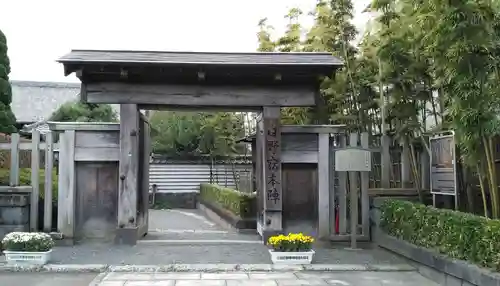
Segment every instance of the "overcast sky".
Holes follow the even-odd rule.
[[[257,45],[256,34],[258,30],[257,23],[262,18],[267,17],[278,33],[283,31],[286,23],[283,17],[290,7],[300,7],[306,13],[314,7],[316,0],[255,0],[251,1],[233,0],[100,0],[43,0],[1,0],[0,28],[7,36],[12,71],[9,78],[17,80],[52,81],[78,81],[74,76],[64,77],[62,66],[54,61],[72,49],[100,49],[196,51],[247,52],[255,51]],[[361,30],[368,18],[360,13],[371,0],[354,0],[356,11],[355,23]],[[310,21],[305,21],[304,25],[310,25]]]

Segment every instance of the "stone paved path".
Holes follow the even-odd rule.
[[[88,286],[93,280],[97,275],[96,273],[34,273],[30,272],[22,273],[10,273],[6,272],[4,273],[0,273],[0,285],[3,286]]]
[[[73,246],[57,247],[53,250],[51,264],[82,264],[133,265],[198,264],[266,264],[271,263],[267,247],[261,243],[257,234],[243,234],[232,231],[225,230],[205,217],[200,210],[150,210],[149,233],[139,244],[133,247],[110,244],[82,244]],[[405,264],[405,260],[381,249],[376,248],[357,251],[349,251],[340,247],[336,248],[315,246],[316,252],[313,263],[332,264]]]
[[[200,285],[213,286],[273,286],[320,285],[351,286],[437,286],[439,285],[427,279],[415,272],[361,272],[352,271],[348,272],[274,272],[258,273],[254,272],[248,273],[241,272],[223,273],[110,273],[104,276],[100,282],[95,286],[183,286]]]
[[[209,230],[223,230],[222,228],[204,216],[202,212],[197,209],[189,210],[191,209],[177,209],[157,210],[149,209],[149,229],[152,230],[202,230],[206,231]]]
[[[170,245],[166,243],[160,244],[143,244],[132,247],[126,246],[99,244],[91,244],[60,247],[54,248],[50,264],[96,264],[119,265],[155,265],[178,264],[271,264],[270,256],[266,247],[261,244],[198,244]],[[315,247],[316,253],[313,259],[313,264],[361,264],[365,265],[384,264],[394,265],[407,264],[406,260],[384,250],[377,248],[352,251],[341,248],[336,249]]]

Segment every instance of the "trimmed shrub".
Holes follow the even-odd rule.
[[[21,186],[31,186],[31,168],[21,168],[19,172],[19,182]],[[52,174],[52,198],[53,202],[57,202],[58,179],[56,170],[54,170]],[[10,179],[10,169],[0,169],[0,185],[8,186]],[[40,198],[44,199],[45,195],[45,189],[44,185],[45,177],[45,172],[42,168],[39,171],[39,182]]]
[[[204,201],[211,203],[216,204],[238,216],[242,218],[250,218],[256,216],[256,199],[255,195],[243,193],[235,190],[211,184],[200,184],[200,198]]]
[[[485,267],[500,271],[500,220],[493,220],[471,214],[431,207],[406,201],[388,200],[381,205],[381,227],[388,234],[416,245],[430,249],[455,259],[461,259]]]

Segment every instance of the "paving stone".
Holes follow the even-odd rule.
[[[378,283],[372,283],[370,284],[362,282],[359,282],[355,284],[352,284],[348,282],[342,280],[338,280],[332,279],[331,280],[327,280],[328,285],[341,286],[379,286],[382,284]]]
[[[290,272],[280,272],[282,273],[277,272],[271,273],[273,272],[270,273],[250,273],[248,274],[250,279],[267,279],[271,280],[282,279],[295,279],[297,278],[294,273]]]
[[[276,281],[278,285],[279,286],[299,286],[316,285],[320,285],[320,286],[324,285],[328,285],[326,281],[322,279],[310,279],[306,280],[302,279],[280,279]]]
[[[226,280],[227,286],[277,286],[277,285],[276,281],[272,280]]]
[[[200,273],[154,273],[153,275],[153,279],[158,280],[194,280],[202,278]]]
[[[224,280],[177,280],[175,286],[224,286],[226,285],[226,281]]]
[[[153,274],[151,273],[126,273],[112,272],[114,273],[110,273],[102,280],[105,281],[113,280],[126,281],[144,281],[153,280]]]
[[[450,275],[446,275],[445,281],[446,284],[444,285],[449,286],[462,286],[462,280],[457,278]]]
[[[312,271],[283,271],[279,272],[228,272],[206,273],[194,272],[131,273],[109,273],[98,286],[179,286],[200,285],[215,286],[219,285],[230,286],[244,285],[251,286],[289,286],[312,285],[351,286],[437,286],[439,285],[424,277],[417,272],[413,272],[405,271],[401,272],[387,271],[320,271],[316,272]]]
[[[173,280],[163,280],[159,281],[127,281],[125,285],[126,286],[173,286],[175,285],[175,281]]]
[[[300,279],[307,279],[305,280],[312,279],[335,279],[338,275],[337,273],[333,272],[299,272],[294,274]]]
[[[126,281],[104,281],[98,284],[100,286],[124,286],[125,282]]]
[[[418,272],[425,277],[435,282],[440,285],[446,285],[445,283],[446,275],[443,273],[438,271],[433,268],[423,265],[419,265],[418,268]]]
[[[217,279],[224,280],[238,280],[249,279],[249,278],[248,274],[244,273],[202,273],[201,276],[201,280],[214,280],[212,279],[219,280]]]

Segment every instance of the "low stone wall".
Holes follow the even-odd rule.
[[[420,247],[380,232],[378,236],[377,244],[381,247],[396,253],[412,260],[415,268],[424,276],[444,286],[453,286],[457,285],[468,286],[496,286],[500,285],[500,274],[471,264],[465,261],[451,259],[428,249]]]
[[[199,194],[195,192],[175,193],[168,193],[160,192],[155,194],[155,205],[159,206],[163,206],[167,208],[195,209],[197,208]]]
[[[431,250],[417,246],[384,233],[380,228],[380,207],[384,200],[389,198],[374,198],[371,203],[371,210],[370,216],[372,224],[371,229],[372,241],[376,243],[378,246],[405,257],[410,260],[419,273],[431,280],[441,285],[448,286],[496,286],[500,285],[500,274],[477,266],[464,261],[449,258]],[[414,201],[414,199],[403,198]],[[389,199],[399,199],[393,197]]]
[[[201,210],[211,219],[217,221],[219,225],[223,225],[227,228],[233,228],[239,230],[237,231],[256,233],[257,224],[256,222],[256,218],[242,218],[236,215],[214,203],[201,200],[199,205]]]
[[[8,233],[15,231],[29,231],[30,202],[29,194],[20,194],[0,193],[0,241]]]

